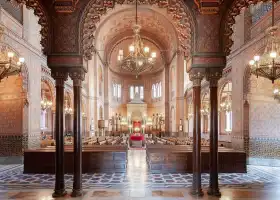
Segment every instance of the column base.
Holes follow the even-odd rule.
[[[65,190],[65,189],[61,190],[55,190],[53,194],[52,195],[53,199],[54,198],[64,197],[67,193]]]
[[[193,190],[189,193],[193,196],[198,197],[202,197],[204,194],[202,190],[201,189],[199,190]]]
[[[78,197],[83,196],[83,192],[82,189],[77,189],[79,190],[73,189],[72,192],[71,197]]]
[[[209,188],[207,192],[208,195],[217,197],[221,197],[221,193],[220,193],[219,189],[217,189]]]

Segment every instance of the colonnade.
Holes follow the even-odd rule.
[[[203,195],[201,184],[201,82],[204,77],[209,81],[210,93],[210,164],[210,175],[209,188],[207,194],[215,196],[220,196],[219,186],[218,181],[218,81],[222,75],[222,70],[212,72],[196,72],[190,74],[190,79],[193,83],[193,107],[194,105],[193,114],[193,151],[193,175],[192,192],[191,190],[192,195],[201,196]]]
[[[55,80],[56,86],[56,107],[55,114],[56,118],[55,129],[56,148],[55,163],[55,189],[52,197],[60,197],[66,194],[65,188],[64,175],[64,122],[64,88],[65,82],[69,75],[73,82],[74,99],[73,122],[73,131],[74,139],[73,143],[74,149],[74,168],[73,187],[72,196],[74,197],[82,195],[82,149],[81,126],[82,115],[81,110],[81,99],[82,81],[84,80],[85,72],[84,68],[68,69],[61,69],[52,69],[52,76]]]

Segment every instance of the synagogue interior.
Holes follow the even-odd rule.
[[[279,200],[280,191],[280,95],[280,3],[276,0],[106,0],[0,0],[0,199],[42,200],[57,199],[99,200],[114,199],[191,199],[252,200]]]

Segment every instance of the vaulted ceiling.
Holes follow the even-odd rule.
[[[155,67],[149,73],[153,73],[157,72],[164,68],[164,64],[171,58],[174,53],[184,45],[189,49],[189,45],[187,41],[182,42],[180,39],[181,34],[176,27],[177,25],[172,17],[168,15],[166,9],[148,5],[140,5],[138,9],[138,22],[141,26],[140,34],[143,40],[144,44],[150,47],[151,51],[156,51],[157,55],[157,61]],[[111,69],[116,72],[122,73],[117,67],[117,60],[116,60],[119,49],[123,49],[125,54],[127,51],[129,46],[132,42],[133,34],[132,28],[135,23],[135,15],[136,13],[134,5],[122,5],[124,6],[117,5],[113,10],[107,13],[101,20],[95,33],[95,45],[97,50],[102,54],[104,53],[104,59],[108,61]]]

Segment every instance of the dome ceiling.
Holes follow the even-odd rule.
[[[157,61],[155,67],[149,73],[153,73],[157,72],[164,68],[164,63],[168,62],[175,52],[179,49],[185,49],[181,47],[183,45],[187,46],[184,48],[188,49],[191,44],[188,42],[182,42],[182,33],[178,33],[178,25],[175,23],[174,16],[170,15],[165,8],[160,8],[156,6],[140,5],[138,8],[138,23],[141,27],[140,34],[143,40],[144,44],[149,46],[151,50],[157,52]],[[100,19],[102,20],[97,25],[98,28],[95,32],[95,41],[94,45],[97,51],[102,52],[102,58],[108,62],[112,71],[119,73],[124,73],[119,70],[117,62],[117,54],[121,48],[127,56],[126,51],[132,42],[133,32],[132,28],[135,23],[135,17],[136,13],[134,5],[117,5],[114,9],[110,11]],[[186,28],[186,32],[191,31]]]

